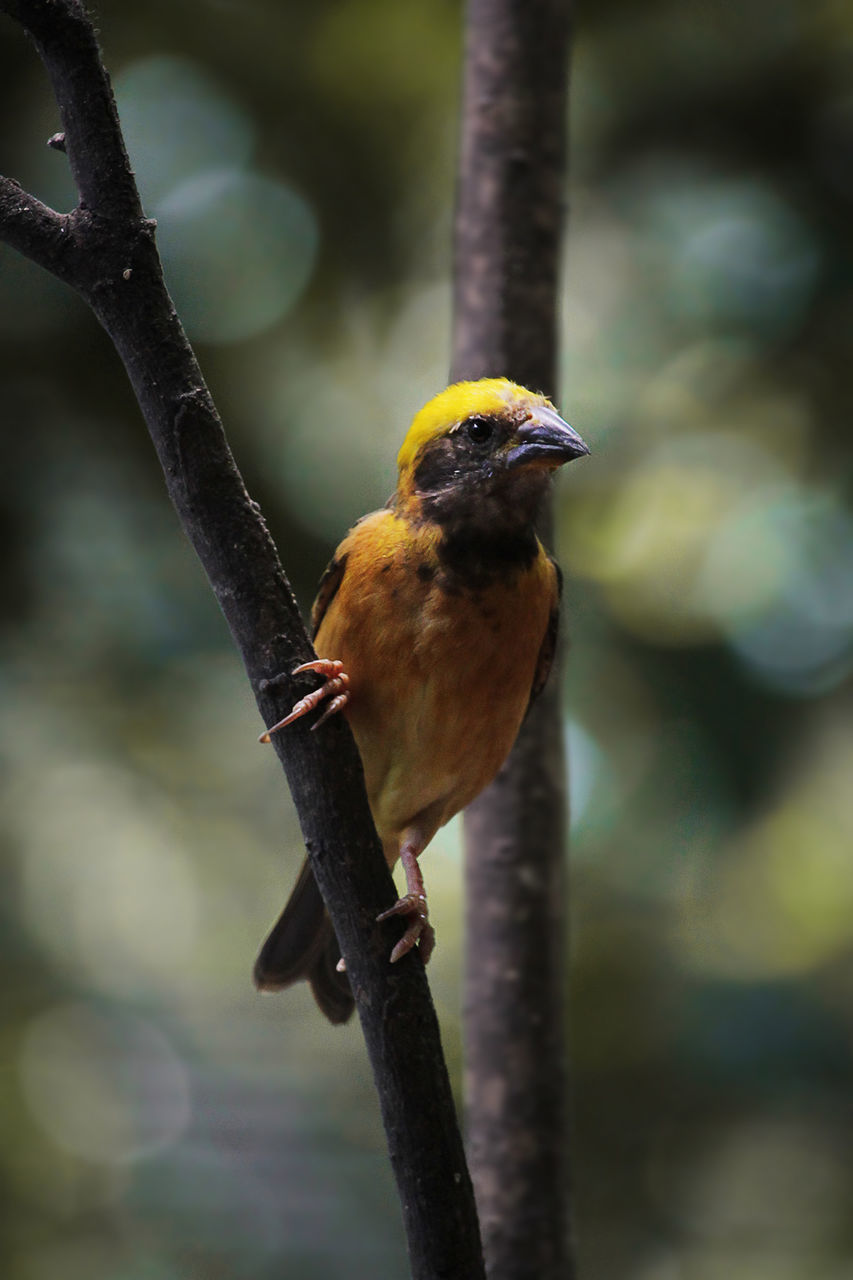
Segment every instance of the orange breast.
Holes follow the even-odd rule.
[[[366,517],[346,538],[337,554],[347,556],[344,576],[319,628],[315,643],[319,656],[341,659],[350,678],[351,699],[347,714],[362,755],[370,803],[379,834],[390,852],[402,830],[420,818],[427,839],[491,781],[512,745],[528,705],[537,659],[557,597],[556,572],[542,549],[530,568],[478,590],[448,592],[435,568],[438,531],[429,525],[415,528],[388,510]]]

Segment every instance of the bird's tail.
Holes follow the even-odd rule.
[[[344,1023],[350,1017],[354,1008],[354,1000],[346,973],[339,972],[336,967],[341,955],[336,936],[309,864],[306,858],[290,897],[282,913],[262,946],[254,967],[254,982],[260,990],[278,990],[303,979],[308,981],[320,1009],[332,1024]]]

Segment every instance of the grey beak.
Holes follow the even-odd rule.
[[[588,455],[590,450],[578,433],[551,408],[543,407],[536,410],[531,418],[520,426],[517,433],[518,443],[507,456],[507,464],[511,467],[537,462],[558,466],[582,456]]]

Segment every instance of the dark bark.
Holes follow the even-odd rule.
[[[80,206],[67,216],[50,211],[9,179],[0,179],[0,237],[77,289],[92,307],[123,360],[163,468],[169,495],[209,578],[243,660],[265,723],[279,719],[305,688],[274,677],[313,655],[310,643],[266,525],[244,487],[207,388],[164,285],[151,222],[145,221],[124,147],[111,91],[90,21],[77,0],[0,0],[0,8],[28,29],[49,72],[60,109],[68,155],[80,196]],[[471,1280],[483,1274],[476,1215],[434,1010],[420,959],[415,952],[393,967],[387,961],[401,924],[376,925],[375,916],[397,898],[367,805],[360,759],[347,726],[340,717],[313,735],[302,721],[274,739],[296,805],[306,846],[347,962],[379,1095],[391,1158],[401,1195],[413,1277]]]
[[[569,1235],[563,982],[565,959],[565,768],[559,708],[559,669],[553,671],[546,691],[528,716],[513,752],[493,784],[466,813],[467,949],[465,1006],[466,1108],[469,1156],[490,1280],[562,1280],[574,1273]],[[556,386],[557,298],[563,199],[569,24],[569,0],[468,0],[463,124],[455,238],[454,379],[503,375],[553,395]],[[541,519],[547,536],[550,524],[547,511]]]

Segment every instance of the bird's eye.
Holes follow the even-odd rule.
[[[491,437],[493,433],[493,424],[487,419],[476,417],[471,417],[466,424],[466,432],[470,440],[478,445],[487,442]]]

